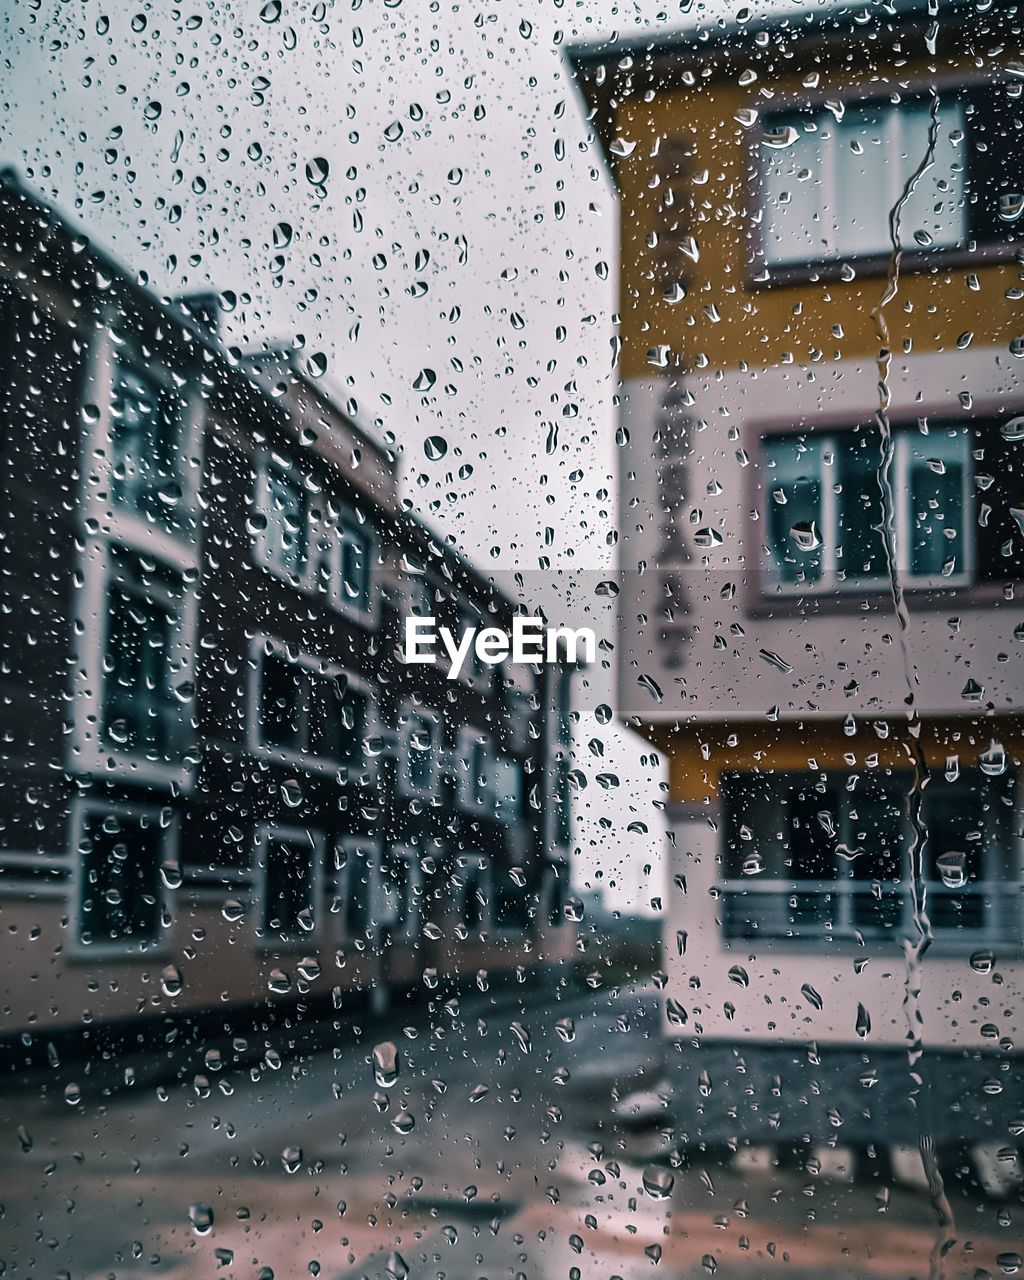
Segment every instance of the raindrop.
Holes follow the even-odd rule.
[[[555,1026],[556,1032],[561,1040],[566,1043],[570,1043],[575,1040],[576,1033],[574,1020],[570,1017],[563,1017],[556,1021]]]
[[[1017,192],[1001,194],[998,198],[998,215],[1003,221],[1013,222],[1019,219],[1024,211],[1024,194]]]
[[[674,1186],[674,1176],[670,1171],[654,1166],[650,1166],[644,1170],[642,1178],[644,1191],[654,1200],[662,1200],[668,1198],[672,1193]]]
[[[1019,416],[1009,420],[1000,426],[1000,432],[1003,438],[1010,442],[1018,442],[1024,440],[1024,416]]]
[[[189,1218],[193,1228],[198,1235],[207,1235],[212,1228],[214,1220],[214,1214],[212,1209],[209,1205],[200,1202],[192,1205],[189,1210]]]
[[[281,797],[284,803],[288,808],[295,809],[299,808],[303,802],[303,792],[300,783],[294,779],[290,779],[281,784],[280,791]]]
[[[165,995],[172,997],[180,995],[183,988],[183,979],[180,971],[174,964],[169,964],[163,968],[161,975],[161,987]]]
[[[805,552],[817,549],[822,545],[821,539],[815,522],[799,522],[791,527],[790,534],[798,549]]]
[[[399,1057],[396,1045],[389,1040],[376,1045],[372,1052],[372,1062],[374,1079],[377,1085],[383,1088],[392,1088],[397,1081],[399,1073]]]
[[[278,249],[282,249],[288,246],[292,242],[293,236],[293,227],[288,223],[283,221],[276,224],[272,233],[272,243],[274,248]]]
[[[314,157],[306,163],[305,171],[307,180],[311,185],[322,186],[328,178],[330,169],[329,162],[322,157]]]
[[[821,1010],[823,1006],[821,995],[808,983],[801,985],[801,993],[808,1002],[817,1010]]]
[[[438,461],[445,457],[448,451],[448,445],[446,440],[443,436],[437,435],[432,435],[425,440],[423,446],[426,457],[431,461]]]
[[[436,374],[434,370],[427,368],[423,368],[419,373],[413,383],[413,389],[418,392],[427,392],[432,388],[436,381]]]
[[[268,0],[260,12],[260,17],[263,22],[270,24],[279,20],[282,12],[282,5],[281,0]]]
[[[395,1114],[391,1122],[392,1128],[400,1134],[404,1135],[409,1133],[415,1128],[415,1119],[410,1111],[403,1109]]]
[[[769,128],[764,131],[761,138],[762,145],[771,149],[785,149],[793,145],[798,139],[800,135],[795,127],[791,125],[774,128]]]
[[[936,861],[936,868],[945,887],[953,889],[963,888],[967,881],[967,859],[965,853],[958,851],[949,851],[939,855]]]

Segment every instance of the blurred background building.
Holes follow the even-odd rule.
[[[394,455],[318,389],[316,361],[297,349],[244,357],[217,342],[217,297],[159,301],[8,173],[0,188],[0,391],[3,747],[0,757],[0,896],[3,900],[3,1036],[23,1060],[64,1036],[108,1046],[129,1026],[132,1041],[168,1032],[186,1012],[196,1034],[261,1007],[260,1017],[317,1015],[551,972],[574,952],[574,927],[564,911],[570,842],[568,669],[473,666],[452,682],[440,666],[405,666],[397,658],[404,616],[423,612],[452,627],[509,622],[514,606],[486,577],[425,528],[397,498]]]
[[[742,15],[671,36],[577,46],[569,57],[621,199],[621,406],[619,711],[669,757],[669,885],[665,907],[666,1024],[682,1113],[700,1136],[825,1133],[842,1124],[845,1139],[915,1140],[917,1080],[907,1072],[906,1049],[923,1040],[939,1136],[1002,1135],[1019,1097],[1022,976],[1019,775],[1022,754],[1024,499],[1020,216],[1024,205],[1024,108],[1014,7],[910,3],[865,9],[851,43],[849,14],[788,13],[746,32]]]

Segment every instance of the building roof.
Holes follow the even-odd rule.
[[[843,46],[870,33],[888,29],[895,32],[930,24],[971,16],[983,23],[992,19],[1001,22],[1020,15],[1023,7],[1015,1],[990,0],[986,9],[975,0],[943,0],[937,15],[933,12],[933,0],[824,0],[812,5],[803,0],[764,0],[757,6],[702,4],[685,23],[663,31],[612,34],[594,41],[568,45],[564,53],[570,77],[580,94],[587,119],[595,128],[610,175],[615,181],[614,100],[650,91],[662,92],[683,83],[684,72],[739,52],[778,53],[781,46],[812,43]]]

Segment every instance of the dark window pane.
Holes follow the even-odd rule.
[[[84,820],[81,848],[83,888],[80,905],[79,927],[81,938],[94,944],[153,941],[158,933],[159,864],[164,833],[156,819],[90,812]]]

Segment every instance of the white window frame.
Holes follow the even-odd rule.
[[[890,478],[894,497],[894,538],[899,571],[904,584],[912,589],[959,589],[972,585],[976,573],[974,523],[969,517],[973,495],[973,455],[970,425],[966,423],[951,428],[945,424],[930,429],[928,436],[913,428],[895,430]],[[788,582],[782,577],[775,562],[774,549],[767,545],[775,489],[783,482],[774,483],[775,467],[768,462],[768,448],[776,441],[794,441],[794,433],[772,433],[761,437],[763,475],[760,526],[766,530],[762,566],[765,582],[774,595],[795,596],[818,594],[857,593],[888,588],[887,574],[850,576],[837,555],[840,511],[836,488],[839,483],[838,448],[849,430],[807,433],[802,439],[808,455],[816,455],[821,501],[821,575],[816,581]],[[963,469],[961,492],[961,530],[955,545],[957,563],[963,568],[949,575],[912,575],[910,566],[912,519],[909,492],[911,455],[916,451],[948,461],[955,444],[959,450]],[[823,460],[826,454],[832,459],[827,466]]]
[[[71,867],[69,888],[73,907],[73,924],[69,952],[72,958],[115,959],[137,958],[148,963],[166,956],[171,948],[168,931],[160,924],[152,942],[132,940],[83,943],[82,938],[82,900],[89,888],[85,879],[84,858],[80,851],[88,818],[94,814],[105,815],[110,814],[128,819],[151,818],[163,832],[162,861],[177,860],[179,845],[179,821],[177,813],[172,814],[168,822],[161,826],[160,818],[165,806],[122,800],[105,801],[93,798],[77,797],[71,803],[69,821]],[[167,891],[158,862],[156,868],[156,907],[158,920],[162,920],[166,909]]]
[[[253,534],[253,560],[270,573],[300,590],[311,591],[315,585],[317,569],[317,557],[315,552],[316,524],[311,508],[312,493],[305,473],[290,459],[269,449],[260,450],[255,462],[254,511],[266,517],[267,525]],[[304,495],[305,515],[305,559],[301,571],[296,571],[281,562],[268,534],[272,524],[272,506],[270,484],[270,471],[272,467],[292,479]]]
[[[370,684],[341,665],[323,659],[305,650],[289,654],[289,646],[280,638],[258,633],[251,639],[247,678],[246,750],[252,755],[271,762],[295,767],[309,773],[335,776],[347,770],[349,780],[366,779],[366,785],[373,785],[379,774],[379,758],[364,751],[361,765],[353,765],[344,760],[318,756],[308,752],[274,746],[263,741],[262,726],[263,665],[265,656],[269,653],[317,678],[345,680],[347,689],[355,689],[365,696],[367,710],[363,740],[368,741],[380,733],[377,704]]]
[[[142,753],[122,749],[103,738],[105,673],[104,658],[109,631],[108,589],[112,578],[112,563],[117,550],[155,562],[181,577],[182,588],[176,637],[169,656],[179,664],[179,682],[196,682],[196,638],[199,604],[197,591],[186,581],[187,572],[194,568],[195,557],[170,539],[164,539],[163,550],[173,553],[169,559],[132,543],[115,540],[92,539],[84,548],[81,586],[77,594],[78,617],[96,619],[94,625],[76,630],[74,642],[76,660],[73,681],[74,731],[68,747],[68,771],[98,773],[111,777],[110,762],[114,763],[119,774],[137,782],[162,787],[178,786],[186,792],[193,786],[196,761],[191,747],[184,750],[180,761],[155,760]],[[187,705],[182,703],[182,716],[192,715]]]
[[[772,238],[773,208],[767,197],[769,181],[766,169],[780,153],[766,148],[759,153],[759,187],[764,199],[763,209],[765,230],[761,247],[765,264],[770,268],[783,268],[833,260],[873,258],[887,255],[891,248],[888,238],[875,249],[852,250],[844,246],[836,215],[841,203],[838,192],[836,164],[839,150],[845,146],[846,130],[826,106],[806,114],[793,110],[774,112],[765,117],[764,124],[769,128],[773,121],[797,118],[814,127],[806,133],[819,132],[823,123],[830,129],[829,139],[820,148],[820,171],[817,177],[821,237],[825,242],[819,254],[800,253],[777,256]],[[891,161],[885,165],[885,190],[876,195],[886,210],[893,208],[902,195],[907,176],[917,167],[914,156],[902,161],[906,117],[921,103],[919,98],[897,103],[875,97],[866,96],[847,100],[844,105],[851,114],[875,107],[885,116],[879,146]],[[960,227],[958,239],[950,242],[936,242],[933,247],[942,252],[954,251],[967,243],[971,235],[965,161],[962,167],[964,189],[960,192]],[[962,104],[947,99],[940,102],[940,134],[944,126],[941,121],[944,112],[952,129],[964,134],[969,127]],[[957,113],[957,122],[951,123],[947,118],[952,111]]]
[[[853,901],[855,894],[867,892],[874,881],[856,879],[851,871],[830,880],[786,880],[764,876],[722,878],[719,887],[724,898],[738,897],[741,901],[765,896],[829,895],[835,903],[833,929],[811,922],[801,926],[798,935],[767,931],[749,936],[727,932],[726,911],[721,912],[720,932],[725,946],[750,947],[762,942],[774,946],[781,944],[807,949],[823,941],[842,944],[854,942],[859,932],[869,944],[897,947],[914,933],[911,897],[900,864],[899,923],[895,927],[870,929],[853,921]],[[958,931],[936,928],[934,944],[938,951],[972,950],[983,944],[1004,945],[1014,941],[1019,931],[1020,908],[1011,938],[998,911],[985,913],[983,927]],[[956,892],[983,897],[995,897],[1016,884],[989,874]],[[981,857],[997,858],[994,848],[996,837],[992,812],[988,813]],[[850,803],[843,801],[839,813],[838,840],[850,844]],[[1008,830],[1009,853],[1020,873],[1020,842]],[[723,865],[729,833],[728,823],[722,823],[720,836]],[[939,886],[932,876],[925,881],[929,897]],[[820,774],[808,771],[805,775],[810,786],[820,779]],[[793,771],[785,770],[778,777],[794,778]],[[991,862],[984,866],[985,872],[991,872]],[[903,822],[906,839],[908,824]]]
[[[105,456],[108,461],[108,497],[112,518],[141,523],[146,529],[159,528],[172,537],[187,537],[187,527],[198,511],[198,496],[202,463],[201,439],[204,415],[202,397],[196,390],[188,391],[188,379],[176,374],[171,367],[152,358],[147,360],[133,343],[117,343],[108,335],[106,349],[108,362],[102,427],[106,438]],[[182,495],[174,509],[179,518],[165,524],[139,511],[137,506],[120,502],[114,498],[113,470],[116,464],[114,453],[115,426],[113,412],[116,365],[136,376],[177,392],[183,402],[180,418],[179,452],[185,464],[173,477],[181,483]]]
[[[322,886],[325,833],[317,828],[271,823],[258,823],[255,832],[253,885],[255,892],[255,909],[252,915],[259,950],[266,952],[309,950],[314,948],[323,931],[322,913],[323,907]],[[270,929],[266,921],[268,906],[268,875],[269,869],[268,850],[272,841],[303,844],[310,846],[311,878],[309,902],[312,913],[314,928],[293,938],[283,937]]]
[[[375,569],[378,545],[376,534],[369,522],[362,522],[354,513],[345,512],[333,523],[329,534],[328,561],[328,594],[333,608],[342,615],[365,626],[375,626],[379,616],[380,599]],[[353,542],[353,535],[365,544],[367,587],[367,598],[365,606],[354,600],[346,593],[342,577],[342,562],[345,546]]]
[[[418,797],[431,797],[438,794],[440,776],[442,771],[444,750],[442,745],[443,727],[440,717],[432,718],[432,708],[410,700],[403,700],[399,707],[398,730],[398,747],[396,759],[396,780],[398,793],[405,798]],[[422,754],[427,755],[430,773],[429,781],[423,786],[418,786],[413,779],[410,761],[412,752],[413,718],[427,723],[431,731],[431,747]]]

